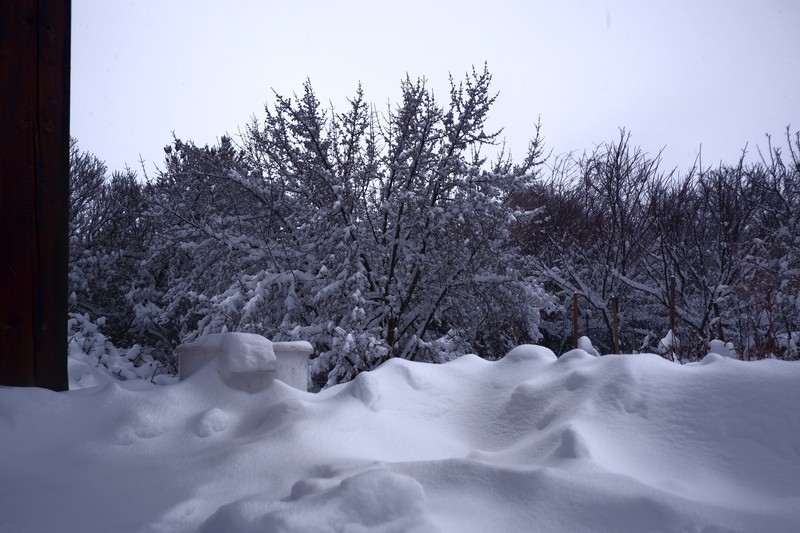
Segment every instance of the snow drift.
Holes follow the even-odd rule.
[[[677,365],[652,354],[594,357],[577,349],[558,357],[545,348],[523,345],[495,363],[468,355],[439,366],[394,359],[352,381],[313,395],[276,382],[257,394],[228,388],[211,364],[175,385],[156,386],[140,381],[118,382],[61,394],[39,389],[0,388],[0,531],[123,531],[416,532],[557,531],[796,532],[800,517],[800,364],[778,361],[741,362],[713,353],[697,364]]]

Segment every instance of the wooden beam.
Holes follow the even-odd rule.
[[[0,385],[37,386],[58,390],[68,388],[66,323],[67,303],[68,215],[69,180],[69,89],[71,0],[15,0],[0,2],[0,101],[4,102],[0,120],[0,295]]]

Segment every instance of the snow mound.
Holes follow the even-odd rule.
[[[195,432],[197,436],[204,437],[208,437],[225,431],[236,418],[234,414],[222,410],[216,407],[214,407],[199,415],[195,427]]]
[[[559,362],[577,361],[582,360],[591,359],[595,357],[592,353],[580,348],[577,348],[564,353],[558,359]]]
[[[75,355],[71,354],[68,360],[69,390],[73,390],[94,387],[115,381],[115,379],[110,371],[104,367],[100,367],[96,361],[91,361],[88,356],[81,352]]]
[[[592,356],[582,349],[572,350],[555,361],[549,350],[525,345],[494,362],[468,355],[441,365],[393,360],[351,382],[312,395],[275,380],[271,386],[243,394],[224,383],[215,365],[206,365],[187,380],[166,387],[132,380],[66,392],[0,387],[0,531],[142,531],[401,532],[567,531],[584,532],[696,531],[776,533],[795,530],[800,520],[800,364],[774,360],[745,362],[711,354],[715,364],[676,364],[654,354]]]
[[[735,351],[732,343],[726,343],[723,341],[715,339],[709,342],[709,354],[718,354],[722,356],[734,359],[737,359]]]
[[[593,345],[589,337],[585,336],[578,337],[578,349],[582,350],[591,355],[596,357],[600,357],[600,354]]]
[[[186,379],[210,361],[215,360],[218,372],[222,375],[241,374],[255,372],[275,372],[277,364],[272,342],[258,334],[236,332],[228,332],[205,335],[193,341],[178,346],[175,351],[179,359],[181,380]]]
[[[275,372],[276,368],[276,358],[271,341],[260,335],[248,333],[223,333],[219,342],[219,352],[217,356],[217,369],[223,374],[243,373],[263,371]]]
[[[514,348],[506,354],[503,360],[510,362],[532,361],[551,362],[556,360],[556,356],[550,349],[540,346],[528,344],[524,344]]]
[[[192,342],[179,345],[175,351],[179,361],[180,380],[186,380],[206,367],[212,362],[221,380],[231,388],[253,393],[264,390],[273,383],[278,367],[278,363],[272,342],[260,335],[237,332],[228,332],[205,335]]]
[[[296,496],[278,502],[269,499],[248,499],[223,506],[204,523],[199,531],[208,533],[223,531],[249,532],[300,533],[374,532],[379,533],[424,533],[437,531],[428,518],[425,495],[422,485],[411,477],[382,469],[368,471],[346,478],[334,487]]]

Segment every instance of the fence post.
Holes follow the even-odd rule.
[[[716,317],[717,323],[717,338],[722,341],[725,342],[722,320],[718,303],[714,302],[713,305],[713,310]]]
[[[615,353],[619,354],[621,352],[620,343],[619,319],[618,312],[618,300],[616,296],[611,297],[612,328],[612,332],[614,348]]]
[[[673,361],[675,358],[675,352],[676,334],[675,330],[676,324],[676,278],[674,274],[670,278],[670,291],[669,296],[670,314],[669,329],[671,333],[671,340],[669,350],[670,357]]]
[[[573,292],[572,303],[572,332],[573,348],[578,348],[578,323],[579,317],[578,296],[578,292]]]

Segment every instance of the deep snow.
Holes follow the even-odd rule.
[[[0,532],[250,531],[271,532],[518,532],[541,531],[788,532],[800,530],[800,364],[773,360],[741,362],[713,353],[697,364],[680,365],[651,354],[594,356],[577,349],[558,357],[543,347],[521,346],[496,363],[468,355],[439,366],[394,359],[348,383],[312,395],[276,382],[258,394],[228,388],[212,363],[182,382],[157,386],[138,379],[60,393],[39,389],[0,388]]]

